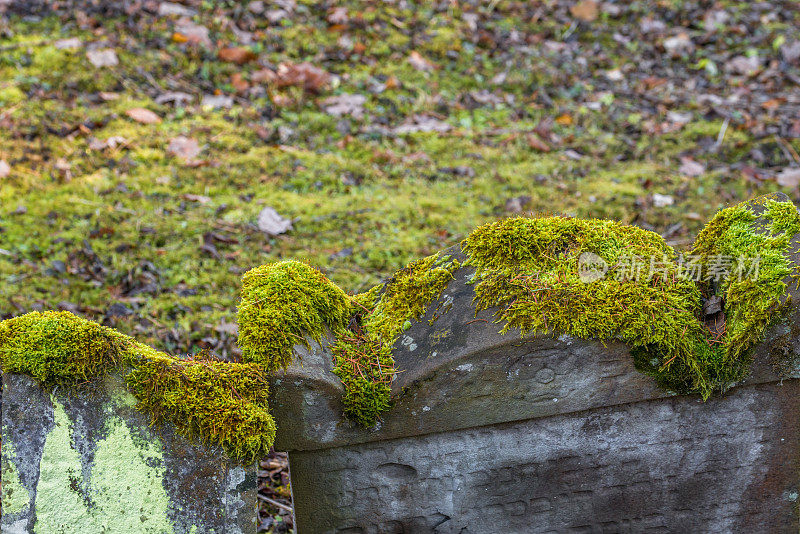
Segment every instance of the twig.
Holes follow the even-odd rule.
[[[798,164],[800,164],[800,156],[790,143],[789,143],[783,138],[775,134],[775,138],[781,146],[786,153]]]
[[[258,498],[276,507],[291,513],[293,512],[293,507],[286,505],[274,500],[260,494],[258,494]]]

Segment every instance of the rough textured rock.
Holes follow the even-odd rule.
[[[256,470],[235,465],[221,451],[189,442],[166,427],[150,427],[147,417],[133,408],[135,401],[116,379],[109,379],[100,387],[78,393],[62,391],[46,392],[33,380],[22,375],[4,374],[2,402],[2,533],[48,532],[78,533],[109,532],[198,534],[203,533],[250,534],[256,531]]]

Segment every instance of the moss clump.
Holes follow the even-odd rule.
[[[230,454],[246,463],[251,463],[268,452],[275,438],[275,424],[268,410],[268,384],[262,368],[256,364],[231,363],[205,358],[201,356],[191,360],[180,360],[163,356],[145,358],[127,375],[126,382],[130,390],[139,401],[139,408],[152,416],[152,421],[157,424],[167,421],[175,425],[187,437],[220,445]]]
[[[740,380],[746,373],[750,359],[749,350],[762,339],[767,328],[779,317],[788,304],[786,279],[795,272],[796,267],[792,259],[792,237],[800,231],[800,215],[792,202],[782,202],[762,197],[758,202],[744,203],[720,211],[697,237],[693,253],[699,256],[707,272],[724,261],[730,273],[716,284],[708,284],[707,290],[723,298],[725,303],[725,334],[719,345],[721,365],[731,371],[730,381]]]
[[[548,217],[539,219],[513,218],[480,227],[463,241],[462,249],[468,256],[467,264],[475,268],[474,281],[478,309],[498,306],[497,321],[504,323],[503,332],[516,327],[523,333],[532,332],[550,333],[561,332],[583,338],[618,339],[644,351],[657,360],[659,370],[671,376],[671,383],[685,390],[698,391],[706,398],[716,386],[713,352],[707,341],[707,330],[699,319],[702,298],[694,282],[680,277],[675,252],[655,233],[609,221]],[[589,279],[581,276],[581,257],[602,260],[610,270],[602,276]],[[626,263],[634,266],[645,261],[644,271],[625,273]],[[658,261],[652,273],[648,268],[651,257]]]
[[[327,329],[336,332],[344,327],[352,314],[352,304],[348,296],[319,271],[304,263],[296,261],[285,261],[259,266],[245,273],[242,279],[241,301],[238,312],[239,334],[239,344],[245,361],[256,363],[271,371],[287,367],[292,360],[294,345],[307,343],[307,337],[319,341]]]
[[[112,329],[65,312],[32,312],[0,323],[0,366],[4,372],[21,373],[32,376],[47,386],[63,385],[71,387],[98,381],[114,370],[122,371],[129,390],[138,400],[137,408],[151,415],[154,422],[170,421],[181,434],[223,447],[229,455],[247,464],[268,453],[275,437],[275,424],[268,411],[268,385],[262,368],[255,364],[230,363],[204,359],[183,359],[170,357]]]
[[[70,313],[50,311],[41,313],[35,312],[0,322],[0,361],[4,372],[21,373],[29,375],[48,386],[63,385],[72,385],[78,382],[87,382],[105,375],[108,369],[118,366],[121,362],[120,356],[129,344],[126,338],[112,329],[80,318]]]
[[[332,349],[334,356],[334,373],[342,380],[345,391],[343,402],[347,416],[365,426],[373,426],[381,414],[390,408],[390,385],[395,373],[392,347],[401,333],[411,325],[411,320],[419,319],[425,312],[428,304],[438,297],[453,277],[453,272],[461,265],[457,260],[437,254],[413,262],[397,272],[385,286],[378,286],[369,292],[355,296],[354,300],[360,308],[350,324],[350,329],[337,333],[337,340]]]

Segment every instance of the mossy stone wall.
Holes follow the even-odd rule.
[[[3,495],[2,533],[78,534],[122,532],[148,534],[252,534],[256,532],[256,486],[254,466],[244,467],[232,460],[219,448],[193,443],[178,435],[169,424],[151,428],[147,415],[135,409],[136,401],[126,390],[120,377],[114,375],[88,389],[78,391],[62,389],[46,390],[31,378],[6,372],[3,376],[2,415],[2,455]]]

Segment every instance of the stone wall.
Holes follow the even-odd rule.
[[[254,534],[256,530],[256,472],[254,466],[242,467],[228,460],[221,450],[189,442],[167,426],[150,427],[147,416],[134,409],[135,400],[115,377],[90,390],[46,392],[33,380],[22,375],[4,374],[2,380],[2,528],[3,534],[42,533],[97,533]]]

